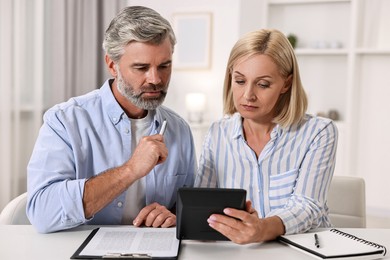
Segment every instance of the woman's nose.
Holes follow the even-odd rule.
[[[253,87],[251,86],[246,86],[245,89],[244,94],[244,98],[248,101],[252,101],[256,99],[256,96],[253,90]]]

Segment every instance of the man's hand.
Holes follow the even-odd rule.
[[[146,226],[151,227],[160,227],[164,228],[174,226],[176,225],[176,216],[165,207],[155,202],[143,208],[133,222],[134,227],[135,226],[139,226],[143,224]]]
[[[90,218],[122,193],[137,180],[147,175],[156,165],[165,161],[168,155],[168,150],[164,142],[164,139],[162,135],[156,134],[157,135],[147,136],[141,139],[132,156],[124,165],[109,170],[86,181],[83,199],[84,213],[86,218]]]
[[[164,142],[164,139],[162,135],[156,134],[158,135],[147,136],[143,137],[140,141],[135,150],[131,158],[125,165],[131,168],[131,172],[139,179],[143,177],[149,173],[156,165],[161,163],[165,161],[168,155],[168,150]]]

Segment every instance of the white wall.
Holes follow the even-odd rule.
[[[222,91],[225,68],[229,53],[233,45],[239,36],[240,6],[240,0],[215,0],[211,1],[207,0],[188,1],[176,0],[163,1],[157,0],[130,0],[129,5],[141,5],[153,8],[166,18],[171,21],[174,13],[183,13],[208,12],[212,13],[211,63],[210,69],[188,70],[173,70],[169,91],[166,100],[164,104],[176,111],[186,119],[187,115],[185,108],[185,94],[192,92],[202,92],[206,94],[206,111],[205,120],[209,122],[221,118],[222,114]]]
[[[390,218],[390,204],[389,200],[390,194],[390,116],[389,118],[390,104],[389,100],[390,94],[390,79],[388,75],[390,68],[390,55],[385,56],[363,56],[360,70],[363,76],[361,82],[359,82],[360,87],[359,112],[359,123],[357,131],[358,141],[356,167],[356,171],[357,175],[363,177],[366,182],[367,212],[372,215]]]

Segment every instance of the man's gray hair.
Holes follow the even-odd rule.
[[[126,45],[133,41],[150,43],[155,44],[161,44],[168,36],[172,46],[172,51],[177,40],[176,39],[173,30],[169,22],[158,13],[152,9],[141,6],[130,6],[121,10],[115,18],[111,22],[105,33],[103,44],[103,48],[108,56],[115,62],[118,62],[122,56]]]

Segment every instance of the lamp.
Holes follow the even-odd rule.
[[[205,108],[206,103],[206,99],[205,94],[201,93],[188,93],[185,100],[186,104],[186,108],[188,115],[188,119],[190,123],[197,123],[199,124],[203,122],[203,115]]]

